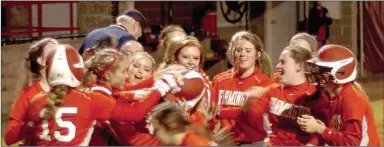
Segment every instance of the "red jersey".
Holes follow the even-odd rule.
[[[250,124],[243,120],[244,118],[237,118],[242,112],[242,106],[244,105],[248,98],[246,90],[253,86],[265,86],[273,82],[267,76],[262,73],[258,71],[253,72],[251,75],[244,79],[240,78],[240,75],[237,75],[230,69],[218,75],[214,78],[212,90],[212,100],[215,101],[220,108],[219,121],[222,127],[229,127],[235,138],[236,142],[253,142],[260,141],[264,139],[266,135],[266,129],[263,122],[267,120],[267,117],[261,116],[254,119],[260,120],[254,124]]]
[[[36,96],[31,103],[29,111],[27,116],[34,124],[36,145],[41,146],[50,144],[53,145],[88,145],[88,143],[93,131],[93,126],[95,122],[93,119],[93,116],[109,117],[111,111],[101,111],[97,108],[103,108],[104,104],[109,104],[113,106],[115,105],[108,101],[104,101],[101,98],[100,101],[94,100],[94,101],[82,93],[75,89],[68,92],[64,97],[64,102],[63,106],[59,107],[56,112],[55,119],[47,120],[42,119],[42,115],[44,114],[48,94],[41,94]]]
[[[147,124],[145,120],[142,120],[138,122],[125,122],[112,120],[110,121],[112,129],[117,133],[116,139],[121,145],[138,146],[161,146],[161,144],[157,139],[155,136],[149,134],[147,129],[145,128]],[[145,98],[132,103],[130,104],[140,103],[145,99]]]
[[[29,119],[35,122],[42,121],[40,130],[41,128],[43,133],[39,135],[36,133],[37,138],[43,138],[46,140],[50,140],[49,145],[88,145],[91,138],[96,120],[104,121],[102,120],[114,119],[124,121],[130,121],[139,120],[143,118],[142,116],[130,115],[136,113],[144,109],[137,110],[137,106],[119,101],[115,101],[111,96],[100,92],[92,92],[86,95],[76,89],[71,89],[64,97],[63,105],[58,108],[55,115],[55,119],[52,119],[45,123],[43,121],[39,115],[41,113],[46,110],[44,109],[46,102],[47,94],[38,95],[33,101],[28,112]],[[157,102],[161,94],[155,92],[151,100]],[[49,129],[49,134],[45,131]]]
[[[13,105],[9,114],[9,119],[4,138],[6,144],[9,145],[13,144],[20,140],[24,140],[24,145],[30,146],[35,145],[31,139],[30,137],[33,136],[32,132],[31,132],[25,128],[27,128],[27,124],[23,122],[25,122],[29,121],[25,119],[25,115],[30,105],[30,103],[33,97],[38,94],[42,92],[43,92],[43,90],[40,84],[40,80],[37,80],[30,86],[26,88],[21,91],[16,99],[15,103]]]
[[[137,101],[127,103],[137,107],[136,112],[132,113],[139,118],[134,120],[128,122],[128,121],[124,122],[114,119],[109,120],[107,123],[102,123],[104,127],[101,127],[108,131],[115,139],[120,145],[127,145],[142,146],[140,145],[155,146],[160,145],[159,141],[153,136],[148,134],[144,131],[137,128],[136,124],[140,124],[143,120],[148,111],[157,104],[161,97],[156,90],[152,90],[147,97]],[[112,98],[116,101],[122,101],[126,102],[129,98],[133,100],[133,95],[126,95],[123,97],[115,97],[118,99]],[[103,93],[109,93],[113,95],[112,92],[108,91]],[[103,88],[95,88],[100,90]],[[112,91],[115,93],[117,90]],[[102,91],[106,91],[105,89]],[[105,138],[107,137],[102,137]]]
[[[219,145],[215,142],[207,138],[207,137],[196,134],[196,133],[189,130],[186,134],[181,145],[179,146],[217,146]]]
[[[342,89],[338,96],[331,98],[332,128],[326,128],[323,133],[322,136],[327,144],[333,146],[380,146],[380,143],[378,135],[377,130],[370,106],[367,98],[363,95],[361,91],[356,88],[351,82],[347,84],[343,85]]]
[[[263,115],[263,113],[268,112],[270,122],[272,131],[264,141],[268,142],[269,145],[276,146],[288,145],[291,146],[298,146],[305,145],[309,143],[313,145],[318,145],[319,141],[318,137],[307,133],[301,130],[297,122],[297,117],[301,117],[303,115],[311,115],[318,119],[319,119],[326,123],[329,122],[330,114],[328,97],[317,91],[315,95],[316,88],[306,82],[302,84],[294,86],[288,86],[286,85],[282,88],[280,87],[272,89],[262,98],[254,98],[249,100],[244,115],[248,117],[248,121],[252,124],[256,124],[259,120],[254,120],[255,117]]]

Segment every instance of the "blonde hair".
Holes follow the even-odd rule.
[[[306,42],[310,46],[309,51],[310,49],[311,53],[316,53],[318,49],[318,43],[315,36],[313,36],[307,33],[302,33],[304,32],[296,34],[291,38],[291,39],[289,44],[292,45],[297,41],[302,40]]]
[[[129,63],[128,67],[129,66],[138,58],[135,57],[140,56],[145,57],[150,59],[153,66],[153,71],[154,71],[156,64],[156,62],[152,56],[146,52],[137,52],[139,53],[135,53],[132,58],[131,57]]]
[[[302,47],[298,46],[288,46],[283,50],[287,50],[291,52],[291,58],[294,59],[296,63],[304,63],[308,60],[312,58],[312,55],[310,51]]]
[[[46,110],[43,115],[43,118],[46,120],[52,119],[54,116],[58,108],[59,107],[63,105],[64,101],[64,97],[72,88],[66,85],[56,85],[58,86],[54,86],[50,92],[48,93],[47,102],[46,107],[45,105]]]
[[[272,77],[272,66],[270,58],[264,49],[264,45],[259,37],[252,33],[245,31],[239,31],[241,32],[237,32],[232,38],[230,44],[229,42],[229,47],[227,51],[227,57],[231,64],[234,65],[234,58],[237,45],[239,40],[243,39],[248,41],[254,45],[255,47],[256,53],[259,52],[261,53],[259,58],[256,60],[256,64],[255,66],[262,72],[269,77]],[[234,68],[236,68],[235,65]]]
[[[368,95],[366,93],[363,88],[357,81],[353,81],[352,83],[355,88],[360,92],[361,92],[361,95],[362,93],[364,97],[368,99],[369,99]]]
[[[96,76],[96,82],[104,82],[105,80],[105,73],[108,71],[113,71],[117,69],[120,62],[124,61],[126,60],[125,56],[122,55],[114,49],[103,49],[98,52],[88,61],[87,66],[87,72],[85,73],[85,77],[89,77]],[[89,83],[95,81],[89,81],[93,79],[89,78],[85,78],[81,86],[83,88],[87,88]]]
[[[199,61],[200,68],[204,63],[203,48],[199,41],[196,37],[192,36],[186,36],[188,37],[180,38],[174,38],[169,44],[168,48],[166,49],[166,53],[165,57],[164,62],[168,64],[176,63],[177,57],[180,52],[181,49],[185,47],[193,46],[198,48],[200,51],[200,63]]]
[[[160,33],[159,38],[159,43],[157,47],[158,56],[166,56],[167,53],[169,53],[165,50],[168,48],[169,42],[170,42],[174,39],[169,37],[169,34],[177,31],[182,33],[186,36],[187,34],[181,26],[177,25],[169,25],[165,27],[164,27]],[[163,60],[164,62],[164,58],[157,61]]]

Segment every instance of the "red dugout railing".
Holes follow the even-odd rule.
[[[1,3],[2,7],[5,7],[6,11],[6,27],[4,32],[4,29],[1,33],[2,38],[3,37],[12,38],[12,36],[17,35],[28,35],[32,38],[34,33],[38,33],[38,36],[41,37],[43,32],[67,31],[70,31],[70,35],[71,34],[75,33],[73,32],[80,29],[78,27],[74,27],[74,23],[73,12],[74,14],[73,5],[75,3],[77,3],[77,1],[4,1],[2,2]],[[43,22],[42,6],[45,4],[56,4],[58,3],[69,3],[69,7],[70,11],[69,12],[70,26],[68,27],[43,27],[42,21]],[[28,21],[27,26],[21,26],[16,24],[12,24],[12,19],[11,8],[16,6],[27,6],[28,14]],[[37,5],[37,15],[38,23],[37,27],[33,27],[32,12],[32,5]],[[16,30],[18,29],[25,29],[23,30]]]

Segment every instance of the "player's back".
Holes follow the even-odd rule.
[[[27,111],[26,114],[25,119],[27,126],[26,128],[21,131],[28,132],[29,135],[30,133],[28,140],[34,145],[41,146],[48,145],[50,141],[50,137],[48,136],[49,130],[48,126],[48,121],[44,120],[42,116],[43,116],[44,111],[43,111],[46,105],[46,99],[48,95],[48,93],[41,93],[36,95],[31,99],[30,106]]]
[[[93,132],[93,128],[95,123],[94,117],[92,117],[92,103],[90,98],[81,92],[76,89],[71,89],[64,97],[62,106],[57,107],[56,112],[54,117],[48,121],[45,122],[42,118],[42,114],[44,114],[46,102],[48,95],[40,96],[32,102],[32,106],[30,110],[31,114],[30,118],[36,122],[39,122],[39,118],[36,116],[39,116],[42,123],[40,128],[36,129],[36,133],[41,132],[42,133],[36,134],[41,140],[49,141],[49,145],[62,145],[66,146],[79,145],[88,145]],[[40,143],[36,145],[45,145]]]
[[[87,96],[83,93],[75,89],[74,89],[64,97],[64,101],[63,105],[58,108],[55,115],[55,122],[50,132],[50,136],[52,137],[52,141],[50,145],[63,145],[67,146],[74,145],[88,145],[93,132],[94,126],[96,122],[92,114],[92,105],[91,98]]]

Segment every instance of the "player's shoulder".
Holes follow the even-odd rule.
[[[88,93],[86,93],[87,97],[89,97],[91,99],[111,99],[112,96],[105,94],[101,92],[96,91],[92,91]]]
[[[90,98],[87,94],[87,93],[81,91],[77,88],[73,89],[72,89],[70,93],[70,95],[76,97],[86,99],[90,99]]]
[[[31,97],[42,91],[42,89],[40,85],[39,80],[38,80],[34,82],[29,86],[23,89],[22,89],[20,93],[27,95],[25,96],[29,96]]]
[[[272,79],[270,78],[262,72],[256,71],[255,72],[252,76],[253,77],[252,79],[256,81],[258,83],[264,85],[270,84],[274,81],[270,80]]]
[[[357,99],[364,98],[361,93],[359,89],[354,86],[353,83],[346,83],[348,84],[344,84],[342,87],[342,91],[341,89],[340,95],[344,97],[352,97],[352,99]]]
[[[347,104],[345,105],[355,104],[359,104],[361,106],[368,104],[368,100],[362,93],[362,92],[351,83],[346,83],[348,84],[343,85],[342,90],[341,89],[340,95],[343,99],[343,103]]]
[[[221,81],[225,80],[229,79],[233,77],[233,73],[232,69],[229,69],[225,71],[216,75],[215,77],[214,75],[213,82],[214,83],[223,82]]]
[[[42,93],[38,93],[31,98],[31,103],[30,101],[31,104],[36,103],[40,103],[42,101],[46,101],[44,100],[48,97],[49,93],[41,92]]]

